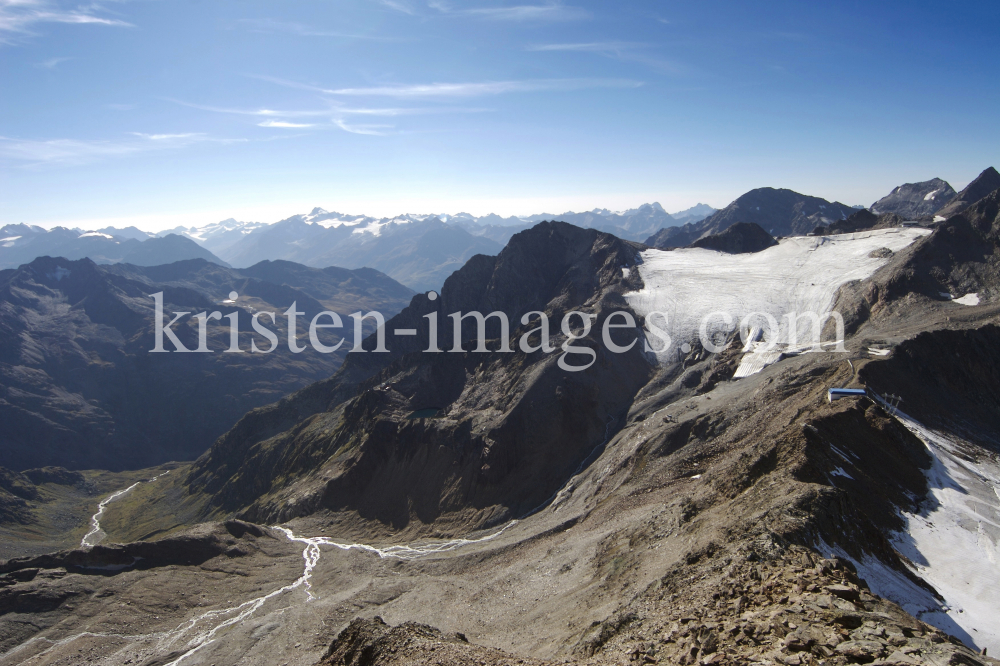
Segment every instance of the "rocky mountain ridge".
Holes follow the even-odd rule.
[[[846,218],[856,211],[840,202],[829,202],[823,199],[800,194],[791,190],[770,188],[758,188],[741,196],[725,208],[698,222],[663,229],[645,240],[645,244],[655,248],[685,247],[702,237],[719,233],[738,222],[757,224],[773,236],[804,235],[821,226],[825,226]]]
[[[145,467],[169,460],[195,458],[245,412],[329,375],[339,366],[348,346],[333,354],[321,354],[311,348],[299,357],[280,345],[270,354],[154,354],[154,293],[162,293],[166,313],[213,311],[237,315],[240,346],[248,350],[252,336],[263,350],[270,344],[251,331],[253,312],[275,311],[276,321],[258,320],[266,327],[283,334],[288,320],[282,313],[295,301],[308,318],[327,308],[346,314],[357,309],[379,309],[389,314],[404,307],[413,293],[376,270],[312,269],[283,262],[263,263],[242,273],[198,259],[150,268],[122,264],[100,266],[87,259],[72,261],[43,257],[4,275],[0,287],[0,465],[16,470],[55,464],[76,469]],[[229,321],[225,318],[206,327],[209,349],[221,352],[230,346]],[[189,315],[172,327],[189,350],[198,347],[198,322]],[[237,302],[228,300],[231,291],[238,292]]]
[[[124,263],[145,266],[159,265],[189,259],[201,259],[225,266],[229,265],[210,251],[188,238],[175,234],[137,239],[134,234],[126,230],[125,235],[117,236],[103,232],[85,232],[81,230],[58,227],[49,230],[22,224],[0,227],[0,268],[11,269],[30,262],[40,256],[59,256],[73,260],[88,258],[99,264]]]

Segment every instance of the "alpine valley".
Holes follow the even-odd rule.
[[[225,665],[539,664],[988,665],[1000,646],[1000,174],[990,167],[959,193],[942,179],[900,185],[866,209],[780,189],[753,189],[726,206],[668,214],[657,203],[630,210],[531,216],[409,215],[384,220],[315,210],[271,224],[225,221],[153,236],[132,228],[90,232],[9,225],[0,232],[0,627],[0,664]],[[332,353],[292,352],[288,310],[310,321],[320,312],[383,312],[386,322]],[[157,293],[182,345],[195,349],[202,324],[212,353],[153,353]],[[787,326],[760,328],[751,317],[838,312],[813,324],[816,344],[799,345]],[[224,352],[268,343],[251,323],[264,310],[277,313],[264,323],[281,341],[270,354]],[[453,312],[506,313],[509,329],[496,317],[450,325]],[[552,322],[549,348],[540,345],[539,312]],[[591,326],[559,326],[571,312]],[[191,317],[217,309],[222,319]]]

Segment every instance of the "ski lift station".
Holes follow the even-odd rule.
[[[828,391],[828,401],[831,403],[842,398],[853,397],[862,397],[866,395],[866,390],[862,389],[834,388],[830,388]]]

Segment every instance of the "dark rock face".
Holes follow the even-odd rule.
[[[960,213],[973,204],[986,197],[995,190],[1000,189],[1000,173],[994,167],[990,167],[985,170],[963,190],[949,203],[935,212],[935,217],[942,217],[946,219]]]
[[[516,235],[498,257],[475,256],[448,280],[436,302],[418,294],[409,307],[387,323],[386,329],[417,328],[419,335],[396,341],[390,354],[353,354],[336,377],[244,418],[195,464],[188,480],[192,492],[209,493],[213,507],[264,522],[289,518],[320,509],[348,510],[399,528],[415,519],[427,524],[446,514],[464,514],[471,524],[491,524],[526,512],[545,502],[621,421],[634,395],[654,370],[644,354],[639,329],[618,329],[614,340],[622,345],[639,338],[628,352],[614,355],[601,344],[601,326],[613,310],[630,311],[620,293],[640,286],[637,270],[624,279],[622,267],[635,266],[636,247],[611,236],[561,223],[544,223]],[[449,313],[505,311],[509,319],[512,353],[471,353],[476,330],[469,319],[455,336]],[[558,367],[559,345],[567,338],[558,330],[563,314],[577,308],[596,315],[590,335],[576,343],[594,350],[595,363],[582,372],[568,372]],[[517,348],[521,333],[537,326],[537,320],[521,326],[521,316],[533,310],[549,313],[555,353],[524,353]],[[466,352],[423,353],[429,344],[426,314],[439,317],[438,347],[450,351],[458,338]],[[502,344],[499,321],[492,317],[485,330],[491,350]],[[438,418],[409,418],[415,411],[437,409]],[[364,345],[372,349],[375,341],[369,336]]]
[[[754,223],[773,236],[806,235],[818,226],[825,226],[846,218],[855,211],[843,204],[805,195],[787,189],[759,188],[746,193],[728,206],[699,222],[661,230],[646,240],[646,244],[658,248],[684,247],[705,236],[720,233],[737,222]]]
[[[935,425],[949,432],[961,433],[965,438],[996,450],[1000,448],[1000,389],[1000,327],[987,325],[977,329],[952,331],[946,330],[923,333],[901,344],[887,361],[866,365],[860,375],[868,386],[882,393],[894,392],[904,397],[902,408],[909,413],[921,414]]]
[[[823,231],[827,234],[853,233],[866,230],[898,227],[908,219],[895,213],[885,213],[877,215],[866,209],[862,209],[845,219],[832,224]]]
[[[731,254],[752,253],[758,252],[778,244],[774,238],[758,225],[753,223],[735,223],[722,232],[701,238],[692,243],[691,247],[695,247],[715,250]]]
[[[956,197],[956,191],[945,181],[937,178],[917,183],[907,183],[896,188],[888,195],[871,205],[871,211],[876,214],[889,213],[895,213],[907,219],[917,219],[932,215]]]
[[[212,321],[207,328],[210,353],[149,353],[154,347],[154,293],[163,292],[167,323],[172,312],[237,314],[241,349],[249,349],[252,336],[259,348],[267,349],[271,344],[251,331],[251,311],[276,311],[278,326],[262,319],[284,344],[287,321],[282,312],[295,301],[308,318],[327,308],[346,314],[361,309],[378,309],[389,315],[407,304],[412,293],[383,274],[362,271],[342,277],[316,269],[284,270],[307,291],[249,276],[199,259],[148,268],[122,264],[101,267],[90,261],[43,257],[6,274],[0,286],[0,464],[15,470],[55,465],[73,469],[102,468],[116,470],[151,466],[170,460],[195,458],[249,409],[265,404],[335,372],[351,342],[332,354],[321,354],[309,346],[306,352],[293,355],[283,343],[270,354],[222,353],[229,348],[229,320]],[[172,327],[188,349],[197,348],[198,323],[189,315]],[[232,290],[241,294],[237,304],[221,303]],[[310,270],[323,278],[310,284]]]

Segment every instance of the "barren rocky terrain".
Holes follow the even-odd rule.
[[[668,364],[641,353],[602,357],[585,373],[556,372],[554,354],[422,354],[426,336],[386,357],[358,354],[333,377],[247,415],[200,458],[108,505],[100,524],[107,536],[97,547],[10,559],[0,566],[0,664],[529,664],[569,662],[595,664],[993,664],[992,618],[936,589],[920,575],[933,573],[936,555],[924,545],[924,564],[900,553],[917,517],[936,515],[939,485],[963,489],[964,477],[944,474],[928,433],[945,435],[981,480],[996,462],[1000,323],[995,262],[1000,216],[990,199],[893,254],[872,276],[841,288],[837,303],[848,322],[846,353],[794,353],[743,379],[732,379],[743,354],[735,338],[717,355],[695,345]],[[535,308],[555,314],[582,308],[596,314],[595,332],[610,308],[629,308],[623,294],[642,288],[636,247],[599,232],[552,224],[521,232],[498,257],[475,258],[447,282],[437,304],[419,296],[389,326],[416,323],[433,311],[505,309],[514,321]],[[984,549],[994,548],[998,507],[970,494],[969,514]],[[940,296],[943,289],[978,289],[978,305]],[[832,387],[867,388],[867,394],[829,402]],[[941,267],[960,239],[965,252]]]

